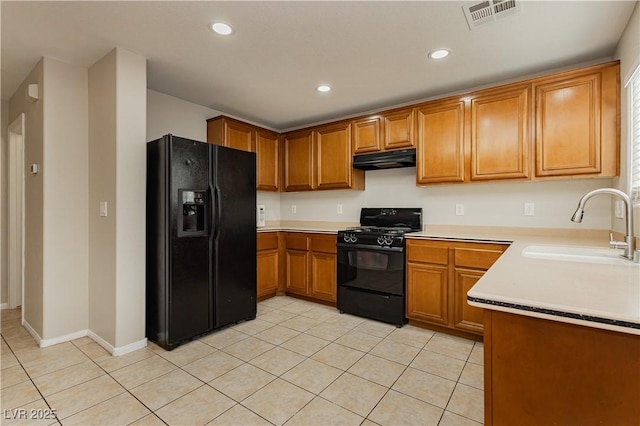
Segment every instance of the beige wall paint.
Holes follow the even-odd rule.
[[[629,126],[628,89],[624,87],[630,78],[632,73],[640,63],[640,3],[637,3],[635,8],[618,44],[616,49],[615,58],[620,60],[621,64],[621,112],[620,116],[621,126],[620,132],[621,144],[621,160],[620,177],[614,180],[614,185],[619,189],[628,193],[630,192],[630,143],[631,145]],[[635,236],[640,236],[640,206],[635,206],[634,211],[634,220],[636,225],[635,232]],[[620,232],[625,232],[625,220],[616,218],[612,215],[613,228]]]
[[[49,58],[43,58],[45,86],[40,99],[44,104],[44,158],[42,169],[47,172],[44,179],[43,258],[43,339],[50,339],[86,330],[88,326],[87,316],[88,278],[88,184],[88,70]]]
[[[223,114],[222,112],[185,101],[156,91],[147,90],[147,134],[148,140],[154,140],[168,133],[197,140],[206,141],[207,128],[206,123],[207,119]],[[266,208],[266,221],[280,220],[280,194],[263,191],[257,191],[257,204],[264,204]]]
[[[424,225],[462,225],[552,228],[608,229],[610,224],[609,201],[606,197],[592,199],[586,211],[583,225],[574,224],[569,220],[581,195],[593,189],[612,185],[610,179],[593,179],[543,182],[511,182],[452,185],[434,185],[423,187],[415,187],[415,168],[366,171],[366,191],[319,191],[303,193],[282,193],[280,219],[285,220],[359,222],[360,207],[423,207],[423,221]],[[535,216],[523,216],[524,202],[535,203]],[[455,216],[455,204],[464,204],[465,216]],[[336,214],[337,204],[343,204],[343,215]],[[291,213],[291,207],[295,203],[297,214]]]
[[[146,58],[118,47],[116,51],[116,178],[116,201],[114,210],[116,217],[116,337],[114,346],[122,347],[145,339],[145,219],[146,197],[146,109],[147,101]]]
[[[89,329],[116,350],[129,345],[145,340],[145,242],[146,110],[146,58],[117,47],[89,69],[89,265]],[[106,217],[99,216],[100,201],[107,201],[108,213]]]
[[[89,148],[88,152],[89,164],[89,295],[89,328],[104,340],[115,346],[116,334],[116,294],[115,290],[116,276],[116,160],[117,153],[116,136],[117,121],[116,76],[116,54],[115,49],[89,68]],[[105,218],[99,216],[99,201],[107,201],[108,214]]]
[[[25,245],[24,280],[25,284],[23,313],[24,319],[39,336],[43,336],[43,239],[44,231],[43,227],[44,207],[43,183],[48,173],[44,161],[44,104],[43,100],[33,103],[27,102],[25,96],[27,84],[38,84],[40,93],[43,93],[45,84],[44,79],[43,60],[41,60],[26,78],[9,101],[9,124],[22,113],[25,113],[25,161],[27,165],[35,163],[41,165],[41,172],[35,175],[29,174],[25,175]]]
[[[0,304],[8,303],[8,273],[7,226],[8,207],[7,170],[7,146],[8,142],[7,135],[7,128],[9,124],[8,118],[9,114],[9,101],[2,100],[0,104],[1,117],[0,121],[1,125],[0,134],[1,141],[0,142]]]
[[[222,114],[222,112],[189,102],[152,90],[147,90],[147,137],[148,141],[157,139],[168,133],[182,137],[206,142],[207,132],[206,120]]]

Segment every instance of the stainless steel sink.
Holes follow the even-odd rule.
[[[640,266],[638,263],[635,263],[622,256],[623,251],[607,248],[595,247],[536,245],[526,246],[521,255],[529,258],[549,260],[568,261],[590,263],[630,265]]]

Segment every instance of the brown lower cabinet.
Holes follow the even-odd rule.
[[[485,310],[484,330],[485,425],[640,425],[640,336],[491,310]]]
[[[406,314],[410,324],[432,328],[468,337],[483,336],[483,310],[467,304],[466,294],[507,248],[509,244],[420,239],[407,239],[406,300]]]
[[[279,232],[261,232],[257,234],[257,299],[260,301],[274,296],[279,293],[283,293],[280,284],[283,281],[281,276],[284,270],[282,266],[283,258],[280,248],[281,246],[280,242],[281,236]]]
[[[319,234],[286,232],[285,237],[285,273],[286,293],[329,303],[335,305],[337,289],[337,273],[336,234]]]

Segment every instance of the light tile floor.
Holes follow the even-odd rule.
[[[148,347],[120,357],[113,357],[88,337],[40,349],[20,323],[20,310],[3,310],[1,317],[1,424],[126,425],[348,425],[477,425],[483,421],[483,344],[410,326],[401,328],[337,312],[334,308],[283,296],[272,298],[258,304],[258,318],[226,328],[168,352],[151,343]],[[58,417],[50,418],[53,409]]]

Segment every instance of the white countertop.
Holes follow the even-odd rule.
[[[407,234],[407,238],[422,239],[437,239],[510,243],[510,247],[471,289],[468,293],[469,304],[478,307],[633,334],[640,335],[640,265],[631,263],[615,265],[553,260],[534,259],[521,255],[524,248],[531,245],[556,245],[569,246],[608,247],[608,232],[603,230],[515,228],[427,225],[422,232]],[[276,223],[267,223],[266,227],[258,228],[258,232],[279,231],[331,233],[357,225],[351,223],[284,221]]]
[[[597,264],[571,261],[534,259],[521,255],[524,248],[531,245],[554,245],[600,247],[607,248],[609,235],[604,231],[543,230],[522,232],[518,230],[498,229],[451,229],[443,227],[428,228],[425,232],[409,234],[408,238],[434,238],[510,242],[510,247],[473,287],[468,293],[469,303],[474,306],[592,327],[640,335],[640,265],[631,262],[622,264]]]

